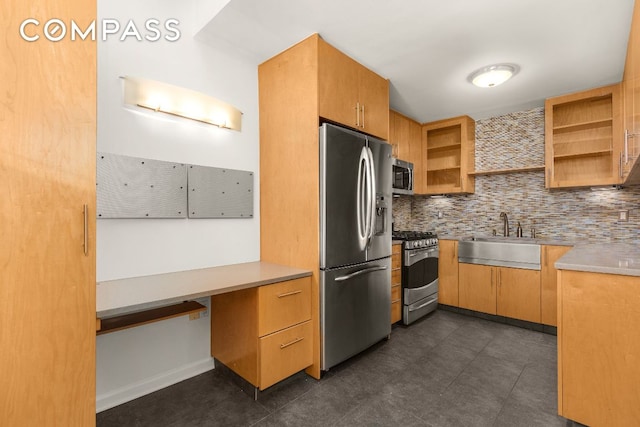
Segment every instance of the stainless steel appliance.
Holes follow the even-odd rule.
[[[437,235],[429,232],[398,231],[393,233],[393,239],[403,240],[402,263],[402,276],[403,324],[407,325],[413,322],[435,310],[438,304],[438,262],[439,252]]]
[[[392,190],[393,194],[414,195],[414,182],[413,165],[412,163],[394,158],[392,164]]]
[[[384,141],[330,124],[323,124],[320,128],[320,279],[321,301],[321,369],[327,370],[390,335],[391,231],[391,146]]]

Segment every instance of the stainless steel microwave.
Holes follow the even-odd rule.
[[[414,194],[414,176],[413,165],[412,163],[397,159],[393,159],[392,166],[392,190],[393,194],[412,195]]]

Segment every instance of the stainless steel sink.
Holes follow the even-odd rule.
[[[540,270],[540,245],[533,239],[510,237],[472,237],[460,240],[458,246],[458,252],[459,262],[486,265],[519,268],[536,270]]]

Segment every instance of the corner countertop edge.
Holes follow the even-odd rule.
[[[555,264],[556,269],[607,274],[633,276],[640,277],[640,245],[629,243],[611,243],[609,244],[593,244],[577,245],[558,260]]]

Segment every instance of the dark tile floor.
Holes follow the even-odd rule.
[[[395,326],[390,340],[381,342],[369,350],[332,369],[319,382],[302,373],[280,383],[261,393],[257,402],[242,391],[223,369],[217,369],[98,414],[97,427],[118,426],[410,426],[567,426],[573,424],[557,415],[556,336],[550,335],[441,310],[408,327]]]

